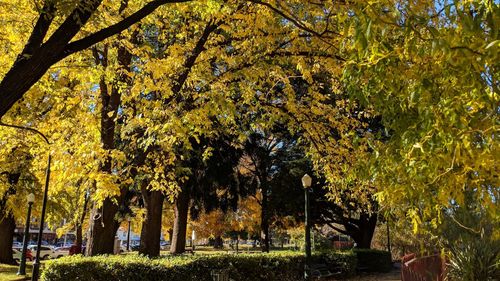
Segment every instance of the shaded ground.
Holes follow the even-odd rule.
[[[28,264],[26,268],[27,273],[26,277],[17,275],[18,267],[18,266],[5,265],[1,264],[0,265],[0,281],[16,281],[27,280],[31,280],[31,267],[32,269],[31,263]]]
[[[401,281],[401,274],[400,265],[399,263],[395,263],[392,271],[388,273],[361,273],[354,277],[347,279],[337,279],[333,278],[331,279],[320,279],[322,280],[335,281],[333,280],[352,281]]]
[[[399,270],[395,270],[389,273],[369,274],[357,276],[347,280],[352,281],[400,281],[401,279],[400,271]]]
[[[371,274],[367,273],[365,274],[361,274],[355,277],[348,279],[350,281],[400,281],[401,279],[401,274],[400,265],[399,263],[395,263],[392,271],[388,273],[383,273]]]

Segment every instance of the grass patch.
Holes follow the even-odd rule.
[[[17,274],[19,267],[17,266],[0,264],[0,281],[14,281],[31,280],[31,276],[32,266],[30,262],[26,267],[26,271],[27,275],[25,276],[21,276],[17,275]]]

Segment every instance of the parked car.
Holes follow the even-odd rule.
[[[55,248],[53,254],[52,252],[51,258],[56,259],[56,258],[60,258],[66,256],[68,256],[70,252],[70,248],[72,247],[67,246],[69,247],[61,247]]]
[[[40,253],[39,255],[41,260],[49,259],[53,256],[55,252],[53,248],[49,246],[41,246],[40,249]],[[31,245],[33,246],[28,246],[28,249],[32,251],[35,257],[36,257],[37,247],[36,245]]]
[[[161,250],[166,250],[170,248],[170,242],[168,241],[162,241],[161,240],[160,245]]]
[[[13,257],[18,263],[21,259],[22,253],[22,248],[18,248],[17,247],[13,248]],[[33,256],[31,250],[27,249],[26,254],[26,259],[27,261],[31,261],[33,260]]]

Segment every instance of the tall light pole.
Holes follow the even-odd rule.
[[[310,188],[312,184],[312,178],[306,173],[302,178],[302,184],[304,188],[305,192],[305,256],[305,265],[304,274],[305,280],[310,280],[311,260],[311,240],[310,231],[311,233],[310,226],[310,205],[309,198]]]
[[[48,195],[48,191],[50,176],[51,155],[49,154],[46,173],[45,186],[43,198],[42,212],[41,214],[39,231],[37,243],[37,248],[35,260],[33,264],[32,281],[38,281],[40,265],[40,253],[44,224],[46,209],[47,199]]]
[[[127,242],[127,252],[130,251],[130,241],[131,225],[131,218],[129,217],[127,218],[128,222],[128,227]]]
[[[29,233],[31,217],[31,210],[35,199],[35,195],[31,192],[27,197],[28,209],[25,227],[24,234],[22,251],[20,264],[19,269],[17,273],[17,275],[26,275],[26,253],[29,240]]]
[[[48,194],[48,190],[50,177],[51,157],[51,154],[49,150],[47,166],[44,192],[42,210],[40,222],[40,227],[38,236],[36,256],[33,265],[32,277],[32,281],[37,281],[38,279],[40,264],[40,252],[42,236],[43,234],[46,206]],[[42,133],[34,128],[14,125],[2,123],[0,121],[0,126],[2,126],[24,130],[36,133],[43,138],[46,143],[50,146],[50,143],[47,137]]]

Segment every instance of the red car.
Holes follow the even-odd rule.
[[[13,249],[13,257],[18,263],[21,259],[22,253],[22,248],[16,248],[18,247],[14,248]],[[26,252],[26,259],[27,261],[31,261],[33,260],[33,256],[31,250],[27,249]]]

